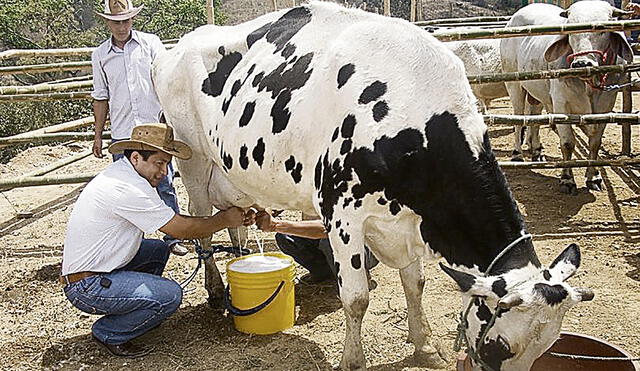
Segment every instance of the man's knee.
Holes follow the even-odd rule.
[[[181,304],[183,296],[183,291],[181,286],[177,282],[166,279],[162,279],[164,280],[163,284],[159,287],[157,291],[161,296],[158,300],[161,304],[162,308],[161,311],[167,316],[173,313],[178,309]]]

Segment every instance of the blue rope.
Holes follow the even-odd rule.
[[[197,265],[194,271],[182,282],[180,284],[183,290],[193,281],[202,265],[202,262],[211,257],[214,253],[214,249],[206,249],[202,248],[198,240],[190,240],[195,246],[195,251],[197,255],[198,259]]]

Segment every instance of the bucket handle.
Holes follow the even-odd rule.
[[[231,300],[229,284],[225,289],[225,293],[223,297],[223,303],[225,307],[232,315],[239,316],[246,316],[254,314],[265,308],[267,306],[273,301],[280,291],[284,285],[286,281],[281,281],[279,285],[271,296],[262,303],[258,305],[253,308],[247,309],[241,309],[237,308],[231,304]]]

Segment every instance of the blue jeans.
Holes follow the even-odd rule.
[[[102,342],[109,344],[121,344],[131,340],[145,333],[159,324],[178,309],[182,300],[182,288],[177,282],[161,277],[169,255],[168,245],[163,241],[155,239],[144,239],[137,254],[126,266],[114,271],[89,277],[65,286],[64,293],[72,305],[84,312],[91,314],[104,315],[92,325],[92,334]]]
[[[174,171],[171,161],[167,168],[167,175],[161,181],[156,188],[159,195],[163,202],[178,214],[181,212],[178,205],[177,195],[173,185]],[[164,235],[163,240],[170,246],[181,241],[169,235]],[[112,154],[112,158],[114,162],[124,157],[124,154]],[[113,139],[110,143],[114,143],[126,139]]]

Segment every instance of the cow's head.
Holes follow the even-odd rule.
[[[528,266],[496,276],[484,277],[462,272],[442,265],[443,270],[457,282],[463,293],[462,323],[475,371],[488,370],[496,371],[529,370],[535,360],[550,347],[559,336],[562,320],[567,310],[579,302],[591,300],[594,296],[591,290],[572,287],[563,281],[574,274],[580,263],[580,251],[576,245],[572,244],[556,258],[549,268]]]
[[[623,33],[619,32],[590,32],[565,35],[560,35],[546,50],[544,56],[546,61],[550,62],[562,57],[566,58],[566,64],[573,68],[580,67],[595,67],[607,64],[615,64],[618,55],[631,64],[633,60],[633,53]],[[631,13],[616,8],[603,1],[581,1],[575,3],[565,11],[561,12],[560,16],[567,18],[567,24],[576,23],[595,23],[612,20],[623,15]]]

